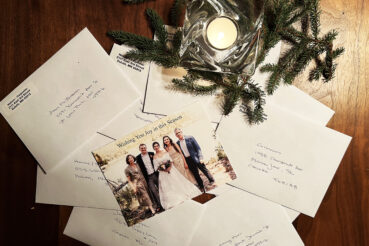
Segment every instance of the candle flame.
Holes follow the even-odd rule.
[[[225,36],[223,32],[219,32],[218,35],[218,41],[222,40],[224,37]]]

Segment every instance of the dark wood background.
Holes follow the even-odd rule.
[[[295,221],[294,225],[306,245],[369,245],[369,136],[369,48],[368,44],[369,24],[369,2],[365,0],[322,0],[322,30],[335,28],[341,33],[336,44],[346,47],[346,52],[339,60],[339,64],[335,79],[327,84],[320,82],[308,83],[304,74],[294,83],[300,88],[337,112],[327,126],[343,133],[353,136],[353,140],[334,178],[315,218],[302,215]],[[172,1],[159,0],[139,5],[125,6],[118,0],[0,0],[0,100],[9,93],[81,30],[87,26],[106,51],[110,52],[113,42],[105,35],[106,31],[114,29],[129,31],[151,37],[152,34],[144,17],[144,8],[151,7],[158,11],[161,16],[167,17]],[[63,206],[35,204],[36,168],[36,161],[2,117],[0,117],[0,163],[1,167],[0,178],[0,245],[83,245],[62,234],[72,208]]]

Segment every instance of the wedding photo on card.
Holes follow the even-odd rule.
[[[92,153],[101,170],[117,201],[128,226],[131,226],[155,215],[170,209],[180,204],[186,200],[191,199],[230,181],[236,179],[236,175],[221,144],[216,140],[213,128],[200,103],[195,103],[188,106],[179,112],[163,118],[133,132],[128,135],[94,151]]]

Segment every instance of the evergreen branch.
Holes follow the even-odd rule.
[[[318,39],[318,37],[320,30],[320,15],[319,4],[319,0],[310,0],[311,2],[310,1],[311,6],[309,14],[310,18],[310,23],[313,36],[316,39]]]
[[[170,10],[169,16],[170,24],[173,26],[178,27],[180,23],[180,18],[182,14],[182,12],[185,6],[185,0],[174,0],[174,2]]]
[[[155,42],[151,39],[138,35],[122,31],[110,31],[106,34],[109,36],[116,42],[119,44],[123,44],[134,47],[141,50],[153,50],[158,48],[158,47]]]
[[[146,10],[146,14],[149,20],[153,31],[164,49],[166,49],[167,48],[168,34],[165,27],[164,23],[162,19],[155,10],[149,8],[147,9]]]
[[[201,85],[197,83],[196,83],[200,78],[197,73],[193,73],[190,71],[181,79],[174,79],[172,80],[173,86],[169,87],[173,90],[180,91],[187,93],[191,93],[197,95],[207,95],[212,94],[217,90],[218,86],[218,85],[213,83],[209,85]]]
[[[270,76],[266,85],[266,92],[271,95],[279,86],[282,81],[287,84],[291,84],[298,74],[302,72],[311,61],[315,61],[315,67],[309,71],[309,81],[322,79],[326,82],[332,79],[337,66],[333,61],[344,52],[344,48],[333,49],[333,42],[336,38],[337,32],[333,30],[320,37],[320,19],[319,0],[266,0],[265,5],[263,26],[261,31],[262,43],[256,59],[256,67],[261,64],[270,50],[280,41],[290,43],[290,48],[282,54],[277,64],[267,64],[259,69],[263,72],[269,72]],[[199,71],[188,69],[188,73],[181,79],[173,79],[171,89],[199,95],[205,95],[212,94],[221,88],[223,95],[222,109],[225,115],[231,113],[235,106],[241,101],[240,109],[245,115],[250,124],[262,122],[265,118],[263,109],[265,92],[247,78],[233,74],[224,74],[212,72]],[[176,67],[181,65],[179,53],[182,39],[182,31],[174,33],[172,43],[168,42],[168,33],[161,18],[155,11],[148,9],[146,12],[152,28],[159,40],[156,41],[133,34],[122,32],[111,32],[107,33],[117,42],[133,46],[138,49],[128,52],[125,57],[138,61],[152,61],[159,65],[166,67]],[[172,25],[177,26],[186,0],[174,0],[170,13],[170,20]],[[210,81],[210,85],[203,85],[199,83],[200,79]],[[128,0],[124,2],[136,3],[144,2],[145,0]],[[299,22],[301,30],[295,29]]]
[[[238,103],[239,100],[241,96],[241,92],[238,88],[238,90],[236,90],[228,88],[224,88],[223,91],[223,99],[221,104],[223,116],[224,115],[226,116],[230,114]]]
[[[343,52],[346,50],[342,47],[340,47],[338,48],[332,52],[332,58],[334,59],[338,57],[343,54]]]
[[[244,89],[249,83],[250,76],[236,75],[229,74],[231,75],[226,75],[225,74],[224,79],[228,81],[229,86],[223,86],[223,99],[221,104],[222,110],[223,115],[229,115],[237,105],[241,98],[242,92]]]
[[[323,72],[323,67],[319,66],[316,66],[316,67],[312,69],[309,73],[309,81],[318,80],[319,80]]]
[[[285,23],[288,25],[292,25],[296,22],[300,20],[301,20],[302,16],[306,16],[304,15],[308,12],[307,9],[303,9],[293,14],[292,18],[291,16],[290,19]]]
[[[246,88],[242,91],[241,96],[241,101],[242,103],[240,107],[240,111],[244,113],[249,124],[258,124],[264,121],[266,118],[263,107],[265,103],[265,94],[262,89],[252,82],[248,82]]]
[[[182,31],[178,31],[173,35],[172,46],[173,46],[172,51],[174,53],[179,53],[179,50],[181,46],[182,38]]]
[[[329,43],[330,43],[334,40],[335,40],[338,34],[339,33],[335,30],[332,30],[330,31],[326,34],[325,34],[321,40],[324,42]]]
[[[301,19],[301,29],[302,33],[305,33],[303,34],[308,35],[309,27],[309,16],[310,15],[306,14],[302,16]]]
[[[147,61],[152,61],[158,65],[168,68],[176,67],[179,66],[179,56],[169,56],[168,54],[164,53],[160,50],[148,50],[144,51],[136,50],[135,50],[127,52],[124,56],[125,58],[130,59],[136,61],[146,62]]]

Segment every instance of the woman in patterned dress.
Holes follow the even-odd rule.
[[[136,163],[136,158],[132,155],[127,155],[126,160],[126,164],[127,162],[128,166],[125,170],[125,174],[127,178],[129,183],[133,189],[139,202],[140,206],[144,207],[149,208],[152,214],[156,214],[152,204],[149,194],[149,190],[146,182],[140,168]]]

